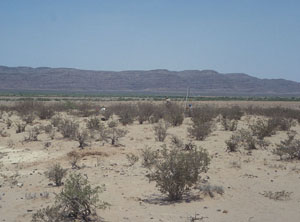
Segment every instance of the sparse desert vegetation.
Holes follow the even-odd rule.
[[[282,106],[246,102],[226,103],[193,102],[192,108],[185,110],[184,102],[161,102],[149,101],[127,102],[56,101],[46,102],[30,100],[2,103],[0,107],[0,216],[6,221],[176,221],[280,221],[289,219],[297,222],[300,197],[299,189],[300,129],[299,121],[300,107],[297,102],[292,104],[293,108]]]

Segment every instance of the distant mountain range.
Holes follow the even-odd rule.
[[[25,91],[29,90],[40,91],[67,92],[98,93],[136,93],[153,94],[185,94],[188,87],[192,95],[240,96],[240,95],[251,96],[257,95],[276,96],[300,96],[300,83],[282,79],[260,79],[246,74],[238,73],[232,73],[224,74],[211,70],[197,70],[171,71],[162,69],[143,71],[145,70],[122,71],[118,72],[112,71],[100,71],[84,70],[69,68],[55,68],[41,67],[37,68],[25,67],[12,67],[0,66],[0,91]]]

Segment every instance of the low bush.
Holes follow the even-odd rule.
[[[79,143],[79,146],[82,150],[87,144],[87,140],[89,139],[89,134],[87,130],[80,130],[82,131],[78,131],[76,135],[76,138]]]
[[[152,114],[154,113],[155,107],[153,104],[149,103],[140,103],[138,104],[137,113],[137,117],[140,124],[143,124],[144,121],[149,121]]]
[[[231,120],[227,118],[222,117],[221,119],[221,123],[225,131],[235,131],[237,128],[237,124],[238,124],[237,120]]]
[[[24,141],[28,142],[31,141],[36,141],[38,140],[38,136],[40,133],[40,129],[37,127],[33,127],[35,128],[32,128],[28,130],[28,135],[24,137]]]
[[[165,121],[169,122],[172,126],[177,126],[181,125],[184,119],[184,108],[179,105],[175,103],[167,103],[166,105],[165,103],[165,108],[164,117]]]
[[[65,185],[61,192],[56,196],[55,206],[44,208],[33,215],[32,222],[46,221],[49,219],[56,222],[63,221],[82,221],[86,222],[92,220],[92,216],[96,217],[96,213],[95,209],[98,208],[102,209],[106,208],[108,204],[106,202],[100,201],[99,197],[99,193],[104,192],[104,187],[99,186],[92,188],[87,179],[79,174],[70,174],[68,179],[65,181]]]
[[[129,163],[129,166],[133,166],[134,164],[138,162],[139,158],[137,155],[130,153],[131,154],[126,154],[126,157]]]
[[[169,200],[178,200],[182,199],[183,195],[190,190],[190,188],[196,184],[200,178],[199,174],[207,171],[210,160],[209,156],[206,150],[202,149],[198,149],[187,151],[182,151],[178,149],[173,149],[169,150],[166,148],[161,149],[163,150],[157,151],[152,151],[148,150],[147,156],[156,157],[155,159],[151,157],[152,161],[148,164],[142,164],[151,170],[151,173],[148,175],[149,181],[155,181],[158,188],[163,194],[167,194]],[[150,152],[154,152],[153,154]]]
[[[21,122],[16,122],[15,124],[17,128],[16,129],[16,133],[21,133],[25,131],[26,126],[27,125]]]
[[[62,134],[64,138],[68,138],[75,139],[77,135],[79,128],[79,124],[70,119],[62,119],[59,125],[58,124],[58,129],[61,134]]]
[[[203,122],[201,123],[193,123],[193,125],[187,129],[188,131],[189,136],[196,139],[197,140],[204,140],[212,131],[212,122]]]
[[[100,124],[99,133],[100,131],[100,140],[107,142],[109,142],[110,140],[111,145],[115,145],[117,144],[119,139],[125,136],[128,132],[128,131],[121,129],[117,128],[118,124],[116,121],[112,121],[108,123],[108,127],[104,126],[104,124]]]
[[[296,139],[295,140],[296,133],[295,131],[292,131],[288,132],[288,138],[280,142],[280,144],[277,144],[275,150],[274,148],[273,153],[279,156],[281,160],[286,159],[300,159],[300,140]]]
[[[268,137],[274,135],[276,131],[277,127],[272,120],[272,119],[267,120],[263,119],[257,119],[254,123],[249,126],[251,130],[253,135],[258,137],[259,139],[263,139],[266,137]]]
[[[50,168],[49,171],[45,172],[46,177],[51,181],[53,181],[54,182],[56,186],[61,186],[63,184],[62,181],[62,180],[65,176],[67,172],[67,169],[63,169],[60,164],[56,164]]]
[[[91,118],[87,121],[87,125],[86,123],[88,129],[93,130],[99,130],[100,126],[100,122],[98,118],[97,117],[93,117]]]
[[[167,135],[168,125],[169,124],[162,120],[161,120],[153,127],[156,140],[162,142],[164,141]]]
[[[54,111],[51,106],[48,106],[43,103],[38,103],[37,105],[36,103],[36,108],[35,110],[39,118],[43,120],[47,119],[51,119],[55,112]]]

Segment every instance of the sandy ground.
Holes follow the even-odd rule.
[[[176,202],[168,202],[155,186],[154,182],[149,183],[146,177],[147,170],[141,167],[141,160],[133,166],[129,166],[125,154],[132,153],[140,156],[140,150],[146,147],[159,148],[162,143],[155,141],[153,129],[153,125],[147,123],[140,125],[136,122],[124,128],[130,132],[119,141],[122,146],[116,147],[92,140],[82,152],[93,151],[100,151],[106,155],[85,156],[78,164],[83,167],[77,171],[86,176],[93,185],[105,184],[107,190],[99,196],[103,200],[108,202],[112,205],[105,210],[97,210],[98,214],[107,221],[192,221],[191,217],[198,218],[198,221],[223,222],[263,222],[299,221],[300,215],[300,165],[299,161],[281,161],[271,152],[277,143],[286,138],[286,132],[279,132],[275,135],[266,139],[272,143],[265,149],[255,150],[250,154],[243,150],[236,153],[227,153],[225,142],[233,133],[225,131],[218,125],[213,133],[203,141],[194,141],[195,144],[207,149],[212,158],[208,173],[202,175],[202,179],[208,179],[209,184],[223,186],[225,192],[222,196],[217,194],[212,198],[197,191],[192,192],[195,198]],[[66,154],[73,150],[79,151],[78,142],[65,139],[58,133],[53,141],[45,134],[39,134],[37,142],[23,142],[26,132],[16,135],[14,126],[7,130],[4,121],[0,119],[0,128],[4,128],[9,135],[0,138],[0,221],[30,221],[33,213],[42,208],[52,204],[55,197],[54,193],[58,193],[62,188],[49,185],[50,181],[45,177],[44,173],[54,163],[58,162],[70,172],[74,171],[71,167]],[[184,141],[188,142],[187,128],[191,122],[187,117],[182,125],[168,129],[169,135],[165,142],[170,145],[170,135],[176,135]],[[281,201],[270,199],[261,194],[266,191],[278,192],[283,190],[291,193],[290,199]],[[35,120],[34,125],[46,125],[50,121]],[[239,123],[237,128],[246,128],[245,117]],[[300,134],[300,126],[298,125],[292,128]],[[51,147],[45,148],[45,142],[51,142]],[[18,118],[12,115],[11,119]],[[83,117],[80,121],[84,123]]]

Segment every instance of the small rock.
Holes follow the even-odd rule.
[[[19,187],[22,187],[23,185],[23,183],[17,183],[18,188]]]

